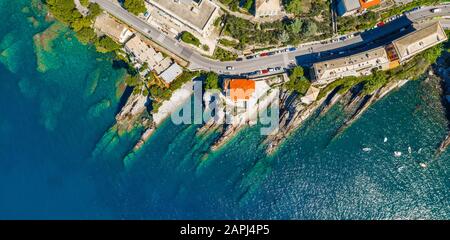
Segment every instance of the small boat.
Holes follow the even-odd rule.
[[[418,151],[419,155],[421,153],[422,149],[421,147]]]
[[[400,157],[402,154],[402,152],[396,151],[394,153],[395,158],[396,157]]]
[[[385,144],[388,140],[388,138],[386,137],[384,137],[384,142]]]
[[[419,164],[422,168],[426,168],[427,166],[427,164],[425,163],[421,163]]]
[[[367,147],[362,149],[364,152],[368,152],[372,150],[373,149]]]
[[[410,147],[408,147],[408,151],[410,155],[412,152],[412,148]]]

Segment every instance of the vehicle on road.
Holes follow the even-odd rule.
[[[232,66],[228,66],[227,65],[226,70],[233,70],[235,68]]]
[[[431,10],[431,12],[436,13],[438,13],[442,11],[443,10],[439,8],[435,8]]]

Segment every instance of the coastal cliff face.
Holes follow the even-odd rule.
[[[306,106],[302,105],[294,94],[287,92],[285,92],[282,104],[280,126],[278,133],[268,137],[265,141],[267,148],[266,152],[269,154],[273,154],[282,143],[307,120],[314,116],[319,117],[323,116],[327,112],[334,106],[339,103],[342,107],[349,117],[347,119],[336,132],[334,137],[338,136],[345,131],[348,127],[362,116],[362,115],[369,107],[392,91],[404,85],[408,81],[396,81],[387,84],[370,95],[365,96],[361,94],[360,90],[361,90],[360,86],[355,86],[347,92],[343,94],[338,93],[337,89],[332,91],[327,95],[321,99],[317,100],[310,105]],[[292,100],[289,98],[295,98]]]
[[[266,153],[269,155],[274,154],[283,143],[287,139],[305,123],[309,119],[322,117],[334,106],[339,105],[347,117],[340,127],[336,131],[333,138],[338,137],[364,114],[370,107],[393,91],[400,88],[408,82],[408,79],[389,82],[371,93],[367,95],[362,92],[362,87],[359,83],[345,92],[339,92],[339,87],[337,87],[321,98],[314,101],[309,105],[302,103],[300,96],[296,93],[285,89],[279,94],[280,112],[279,126],[276,131],[266,137],[262,142],[266,147]],[[209,132],[217,131],[221,132],[211,147],[212,151],[218,150],[224,145],[246,126],[250,126],[247,121],[237,125],[220,125],[211,120],[197,130],[197,135],[203,135]]]
[[[441,93],[443,105],[444,105],[447,111],[447,117],[449,121],[450,122],[450,68],[449,64],[450,54],[446,53],[444,53],[444,55],[439,59],[438,59],[436,68],[439,76],[440,76],[441,80],[441,89],[442,89]],[[446,151],[450,145],[450,123],[449,124],[449,132],[448,134],[441,143],[438,148],[435,155],[439,155]]]

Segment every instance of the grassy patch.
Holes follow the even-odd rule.
[[[221,61],[231,61],[237,59],[238,55],[236,54],[219,47],[217,47],[214,52],[213,57],[215,59],[217,59]]]
[[[186,43],[199,47],[201,45],[200,40],[190,33],[185,31],[181,33],[181,40]]]

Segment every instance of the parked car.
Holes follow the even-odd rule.
[[[255,57],[253,56],[247,56],[246,59],[253,59]]]
[[[228,66],[227,65],[226,70],[233,70],[235,68],[232,66]]]
[[[292,47],[287,50],[291,52],[293,51],[296,51],[296,48],[294,47]]]
[[[261,74],[265,74],[269,73],[269,70],[267,69],[263,69],[265,70],[261,70]]]
[[[382,21],[376,24],[378,25],[376,26],[381,27],[385,25],[386,24]]]
[[[265,57],[263,56],[268,56],[268,53],[266,52],[264,53],[262,53],[258,56]]]
[[[276,70],[273,68],[268,68],[267,70],[270,72],[274,72]]]
[[[242,61],[244,59],[242,58],[237,58],[236,61]]]
[[[282,67],[275,67],[275,71],[281,71],[282,69]]]
[[[431,12],[436,13],[438,13],[442,11],[443,10],[439,8],[435,8],[431,10]]]

